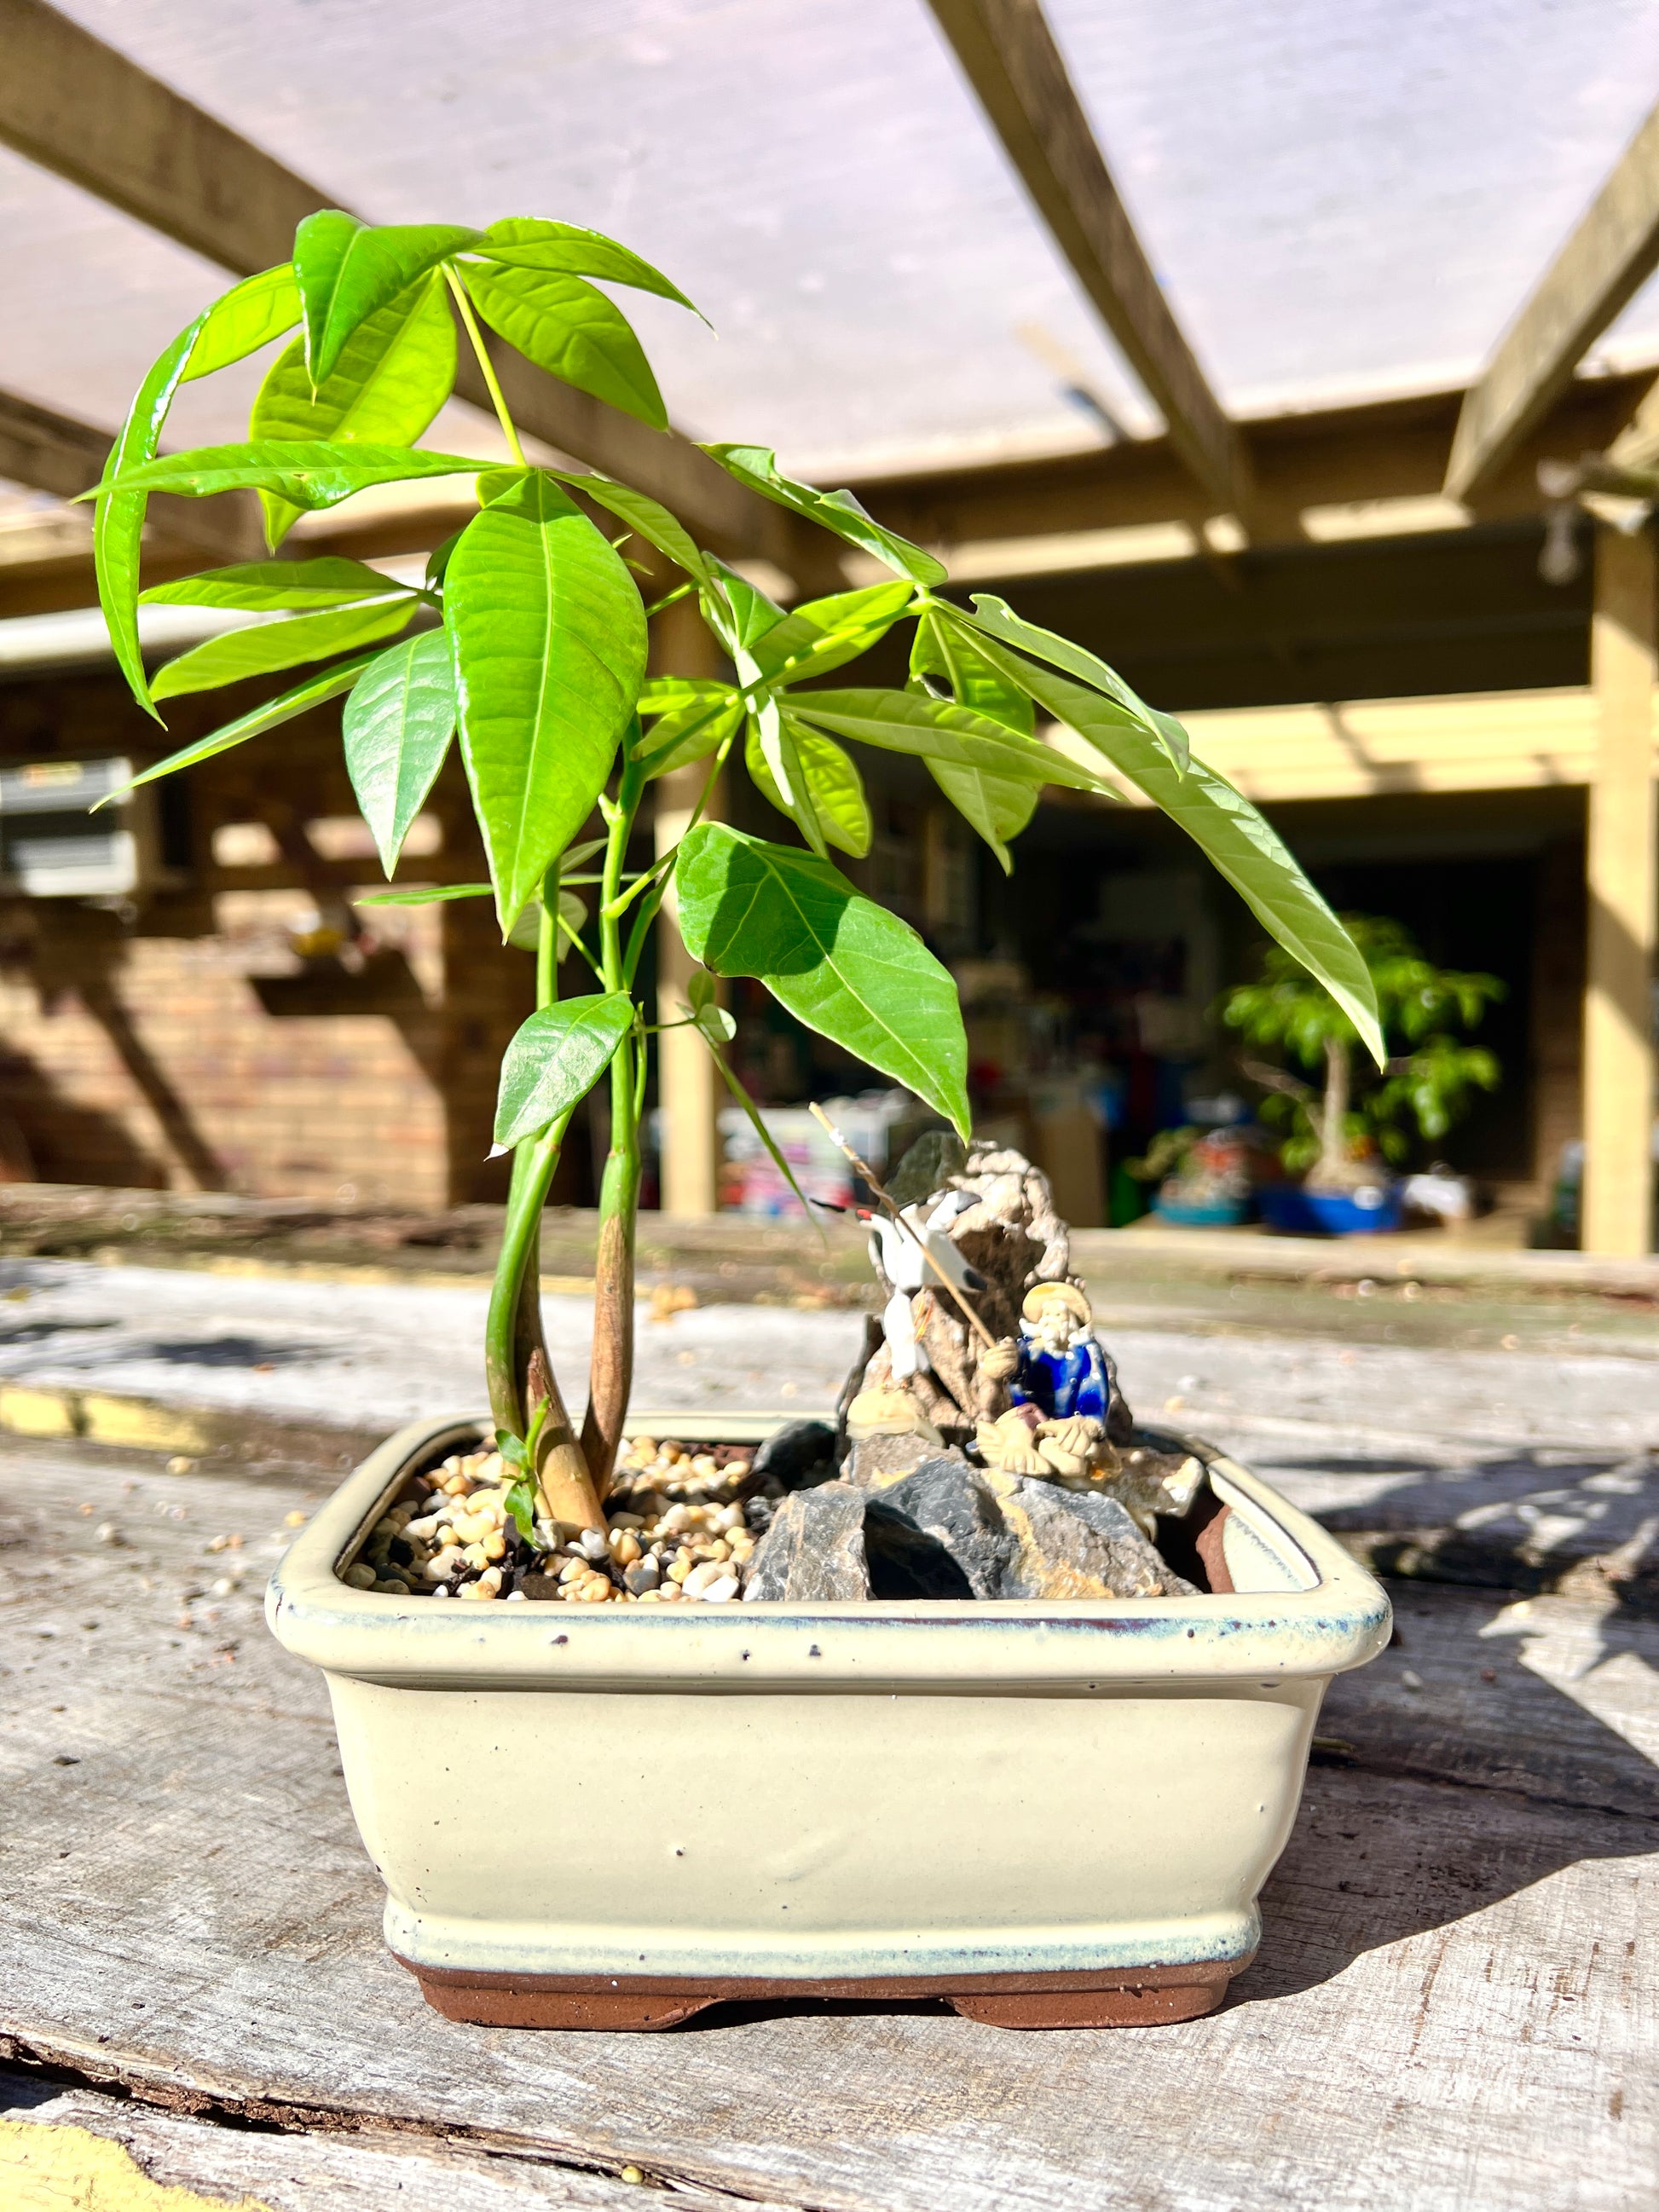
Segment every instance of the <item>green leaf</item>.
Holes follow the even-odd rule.
[[[790,694],[792,712],[840,736],[952,765],[981,768],[1005,777],[1024,777],[1035,784],[1052,783],[1074,788],[1107,790],[1103,779],[1051,748],[974,710],[909,690],[862,690],[836,691],[813,690]]]
[[[810,519],[899,572],[929,587],[945,583],[949,574],[943,562],[897,534],[885,529],[869,516],[852,493],[844,490],[826,494],[784,476],[778,469],[775,453],[767,448],[730,443],[706,445],[702,448],[738,481],[770,500]]]
[[[440,630],[424,633],[380,654],[362,674],[344,708],[343,731],[346,765],[360,809],[373,834],[386,875],[393,874],[404,839],[440,772],[455,727],[458,703],[448,635]]]
[[[527,218],[507,218],[489,226],[476,250],[484,258],[504,264],[599,278],[650,292],[699,313],[690,301],[660,272],[623,246],[598,232],[554,221]]]
[[[425,587],[429,591],[441,590],[446,577],[449,561],[464,532],[464,526],[441,541],[428,555],[424,576]]]
[[[331,376],[349,337],[367,319],[388,304],[435,264],[478,241],[479,233],[469,228],[441,225],[368,227],[339,210],[324,210],[304,219],[295,231],[294,263],[303,311],[306,361],[313,380],[319,386]]]
[[[124,796],[127,792],[205,760],[289,720],[350,689],[374,655],[365,654],[311,676],[295,688],[143,770],[131,783],[97,803],[100,807]]]
[[[511,1516],[523,1540],[528,1544],[535,1541],[535,1524],[536,1486],[528,1477],[520,1475],[508,1489],[504,1498],[504,1509]]]
[[[496,1146],[510,1147],[537,1133],[581,1100],[604,1072],[635,1023],[635,1008],[628,992],[563,1000],[530,1016],[509,1043],[502,1064],[494,1133]]]
[[[446,617],[457,662],[463,752],[489,860],[504,932],[537,890],[549,865],[580,828],[602,790],[644,672],[647,638],[643,608],[633,580],[618,556],[563,491],[534,471],[470,523],[450,561],[445,588]]]
[[[574,892],[562,887],[559,891],[557,914],[561,924],[556,957],[562,964],[574,941],[580,942],[580,933],[589,917],[586,902]],[[539,951],[542,900],[526,907],[507,933],[507,944],[532,953]]]
[[[752,648],[757,668],[770,681],[791,684],[825,673],[854,658],[878,641],[906,611],[915,594],[913,583],[895,581],[832,596],[796,607],[757,640]]]
[[[1326,988],[1350,1018],[1380,1066],[1386,1058],[1372,978],[1359,951],[1273,829],[1243,795],[1195,757],[1182,775],[1171,762],[1161,740],[1098,694],[1027,662],[986,638],[980,647],[995,667],[1026,690],[1040,707],[1085,739],[1192,838],[1276,939]]]
[[[959,631],[946,631],[930,611],[918,619],[910,661],[914,685],[923,690],[927,676],[944,677],[958,702],[1004,724],[1028,738],[1035,733],[1035,714],[1030,699],[990,665]],[[994,851],[1006,875],[1013,872],[1006,842],[1026,828],[1039,801],[1040,789],[1024,779],[998,776],[985,769],[928,759],[926,764],[939,786],[963,817]]]
[[[643,764],[648,781],[708,757],[734,732],[744,718],[744,705],[734,687],[709,681],[679,684],[674,679],[657,679],[678,695],[681,702],[668,709],[641,695],[638,712],[659,715],[648,734],[643,735],[635,748],[635,757]]]
[[[479,472],[482,465],[477,458],[411,450],[398,446],[276,441],[194,449],[106,476],[101,485],[81,498],[162,491],[197,498],[241,488],[272,492],[308,511],[326,508],[368,487],[391,482]]]
[[[492,896],[492,886],[487,884],[429,885],[383,892],[355,895],[354,904],[374,906],[417,906],[475,896]]]
[[[261,562],[231,566],[149,588],[139,594],[139,604],[185,604],[259,611],[319,609],[404,592],[409,588],[361,562],[343,556],[324,556],[310,560]]]
[[[94,529],[94,562],[98,589],[115,657],[137,702],[159,722],[144,668],[137,612],[142,535],[147,504],[147,490],[126,482],[118,489],[108,489],[109,480],[143,468],[155,454],[162,426],[195,343],[207,319],[198,317],[159,357],[143,379],[106,464],[106,483],[98,492]]]
[[[671,512],[647,495],[597,472],[578,473],[550,469],[546,472],[627,522],[636,534],[652,544],[701,585],[708,584],[711,573],[708,562],[688,532]]]
[[[406,596],[387,602],[296,616],[254,625],[214,638],[166,663],[155,679],[153,692],[157,699],[218,687],[359,647],[405,627],[417,603]]]
[[[773,805],[805,827],[801,817],[810,808],[821,838],[857,858],[868,853],[872,838],[872,821],[861,776],[851,758],[836,741],[786,713],[782,721],[793,744],[798,789],[796,805],[785,805],[760,746],[755,725],[750,722],[744,761],[752,781]]]
[[[456,368],[456,325],[442,275],[434,271],[362,322],[341,349],[335,368],[313,388],[301,339],[296,339],[274,362],[253,404],[249,427],[250,441],[282,441],[374,444],[388,447],[412,445],[423,434],[453,391]],[[301,511],[269,493],[262,493],[270,543],[276,545]]]
[[[300,295],[292,264],[287,262],[245,279],[222,296],[202,317],[182,380],[196,380],[246,357],[293,327],[301,318]]]
[[[682,936],[690,954],[720,975],[756,976],[798,1019],[935,1106],[966,1138],[970,1122],[966,1086],[967,1047],[954,983],[909,926],[860,893],[829,863],[796,849],[773,845],[719,823],[702,823],[690,830],[677,849],[676,883]]]
[[[608,297],[582,278],[528,268],[469,263],[460,271],[467,290],[483,319],[531,362],[548,373],[658,428],[667,428],[666,411],[650,365],[628,320]]]
[[[1178,771],[1184,771],[1189,752],[1186,730],[1176,717],[1150,707],[1105,663],[1057,634],[1024,621],[1000,597],[973,593],[974,614],[947,605],[941,612],[1066,672],[1115,702],[1131,719],[1140,723],[1158,737]]]
[[[758,587],[714,556],[704,556],[712,582],[700,594],[700,602],[709,626],[731,653],[751,648],[763,636],[786,619],[785,611]]]

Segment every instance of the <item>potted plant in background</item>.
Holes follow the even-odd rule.
[[[1343,1234],[1395,1230],[1401,1219],[1401,1190],[1391,1170],[1409,1158],[1413,1138],[1437,1143],[1468,1110],[1476,1090],[1495,1090],[1501,1073],[1493,1054],[1455,1034],[1478,1026],[1486,1006],[1504,995],[1500,980],[1490,975],[1439,969],[1425,958],[1404,926],[1386,918],[1347,916],[1346,927],[1370,973],[1383,1031],[1405,1048],[1370,1071],[1355,1058],[1361,1035],[1342,1009],[1276,945],[1264,948],[1261,980],[1236,987],[1223,1001],[1222,1018],[1249,1046],[1277,1051],[1322,1079],[1317,1086],[1279,1066],[1246,1060],[1243,1072],[1267,1090],[1261,1115],[1289,1130],[1279,1152],[1282,1166],[1298,1181],[1264,1184],[1256,1194],[1262,1217],[1273,1228],[1293,1232]]]
[[[1046,782],[1097,789],[1101,777],[1036,736],[1041,712],[1176,818],[1375,1052],[1381,1041],[1367,964],[1266,823],[1098,659],[985,596],[957,605],[938,559],[882,527],[850,496],[794,482],[758,447],[705,448],[737,481],[878,562],[890,579],[785,610],[699,544],[663,506],[622,482],[530,462],[503,400],[483,325],[550,374],[665,428],[657,384],[631,328],[596,279],[684,301],[669,280],[614,240],[550,220],[371,229],[332,211],[301,225],[292,261],[235,286],[184,331],[146,377],[95,496],[99,582],[116,651],[139,704],[320,662],[281,694],[143,771],[168,775],[339,696],[347,769],[388,873],[453,742],[468,777],[490,880],[386,897],[493,896],[502,933],[535,943],[538,1004],[505,1054],[495,1128],[513,1173],[483,1350],[490,1417],[422,1424],[383,1446],[313,1520],[273,1579],[269,1614],[280,1638],[328,1671],[354,1811],[389,1890],[387,1936],[437,2004],[462,2018],[660,2026],[715,1996],[763,1989],[945,1990],[964,2009],[1012,2021],[1180,2017],[1212,2003],[1255,1943],[1255,1894],[1288,1831],[1323,1680],[1377,1648],[1387,1603],[1334,1545],[1241,1469],[1190,1459],[1216,1595],[1024,1603],[738,1603],[755,1535],[740,1484],[764,1425],[634,1419],[628,1455],[641,1122],[654,1026],[638,986],[642,952],[669,896],[698,971],[682,1010],[735,1092],[716,978],[757,977],[791,1013],[968,1131],[965,1039],[952,981],[910,928],[858,890],[830,857],[868,848],[870,821],[849,741],[916,756],[1004,866]],[[148,495],[257,490],[274,548],[292,520],[370,486],[447,475],[476,477],[477,510],[407,586],[349,559],[273,557],[138,592],[138,554]],[[611,1088],[586,1409],[578,1428],[540,1324],[538,1223],[572,1112],[597,1082]],[[279,343],[243,443],[157,457],[168,406],[179,385]],[[453,388],[459,328],[491,389],[511,464],[494,467],[417,443]],[[145,674],[135,615],[140,599],[206,604],[268,617]],[[645,674],[653,617],[692,597],[731,669],[724,680]],[[705,763],[702,798],[673,852],[630,868],[629,837],[660,775]],[[794,835],[773,842],[703,817],[720,769],[736,749]],[[911,634],[905,689],[823,683],[902,623]]]

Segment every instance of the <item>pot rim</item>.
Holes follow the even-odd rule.
[[[1214,1490],[1271,1550],[1306,1571],[1307,1588],[1146,1599],[774,1602],[676,1608],[448,1603],[356,1590],[337,1574],[416,1459],[477,1437],[488,1421],[467,1414],[414,1422],[392,1436],[339,1485],[279,1560],[266,1593],[266,1620],[284,1648],[332,1672],[389,1685],[599,1689],[608,1686],[723,1691],[1089,1689],[1131,1681],[1176,1686],[1219,1676],[1271,1687],[1287,1679],[1323,1677],[1366,1663],[1387,1644],[1393,1614],[1381,1584],[1327,1532],[1247,1469],[1207,1445],[1181,1438],[1206,1463]],[[787,1420],[832,1417],[803,1407],[781,1415],[642,1410],[628,1422],[634,1431],[758,1441]]]

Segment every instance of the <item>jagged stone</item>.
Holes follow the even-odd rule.
[[[931,1558],[903,1538],[888,1534],[889,1522],[896,1522],[948,1559],[960,1588],[954,1594],[981,1599],[997,1596],[1018,1549],[995,1494],[983,1475],[959,1455],[935,1455],[872,1500],[866,1509],[866,1541],[873,1586],[883,1595],[879,1580],[877,1555],[890,1546],[925,1569]],[[928,1588],[915,1594],[943,1596],[947,1591]]]
[[[906,1434],[872,1436],[854,1442],[839,1478],[869,1492],[881,1491],[903,1480],[924,1462],[941,1455],[939,1442],[913,1431]],[[963,1467],[969,1465],[964,1457],[955,1455]]]
[[[1039,1481],[1020,1480],[1005,1491],[997,1485],[999,1505],[1014,1545],[1013,1557],[995,1595],[1006,1598],[1103,1598],[1196,1595],[1195,1588],[1167,1565],[1118,1499]]]
[[[794,1492],[829,1481],[834,1476],[836,1440],[834,1428],[821,1419],[804,1419],[787,1423],[768,1437],[757,1452],[743,1490],[746,1494],[760,1489],[774,1480],[787,1492]]]
[[[864,1536],[865,1494],[844,1482],[827,1482],[793,1492],[781,1502],[766,1534],[754,1553],[744,1594],[745,1601],[831,1601],[867,1599],[872,1594]]]
[[[877,1599],[921,1599],[971,1601],[977,1595],[961,1565],[937,1536],[921,1529],[887,1503],[887,1493],[865,1497],[864,1533],[872,1596]]]

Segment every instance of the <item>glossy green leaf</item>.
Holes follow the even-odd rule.
[[[1173,765],[1160,738],[1123,714],[1116,702],[1018,656],[981,632],[980,650],[1009,680],[1021,684],[1041,708],[1077,732],[1192,838],[1276,939],[1325,987],[1351,1018],[1380,1066],[1386,1060],[1372,980],[1358,949],[1274,831],[1247,799],[1195,757],[1182,774]]]
[[[404,840],[441,769],[456,726],[457,705],[453,659],[447,635],[442,630],[423,633],[380,655],[362,675],[343,710],[343,732],[346,767],[364,819],[371,829],[386,875],[392,875]]]
[[[89,497],[159,491],[191,497],[210,496],[229,489],[251,489],[271,492],[308,511],[334,506],[360,490],[385,483],[480,472],[478,459],[380,445],[276,441],[200,448],[112,472]]]
[[[628,320],[607,296],[580,277],[529,268],[473,262],[462,266],[465,289],[483,319],[526,358],[548,373],[658,428],[667,428],[666,410],[647,357]]]
[[[274,362],[254,402],[249,425],[250,442],[276,440],[410,446],[423,434],[453,390],[457,359],[454,316],[442,275],[435,270],[362,321],[343,346],[333,370],[313,388],[301,339],[296,339]],[[261,493],[270,543],[277,544],[301,510],[268,492]]]
[[[489,260],[505,264],[616,282],[661,296],[700,313],[690,301],[659,271],[623,246],[598,232],[554,221],[527,218],[507,218],[489,226],[475,251]]]
[[[643,678],[647,645],[645,615],[635,583],[617,553],[562,489],[534,471],[470,524],[450,560],[445,589],[446,617],[456,659],[463,752],[489,860],[503,931],[537,890],[547,868],[585,820],[603,787]]]
[[[203,317],[182,380],[196,380],[246,357],[293,327],[300,320],[301,307],[297,283],[291,264],[285,263],[247,278],[222,295]]]
[[[647,734],[644,733],[634,750],[649,781],[708,757],[732,736],[744,720],[744,704],[733,687],[711,683],[697,687],[707,695],[660,714]],[[648,711],[642,698],[640,712]]]
[[[206,318],[202,316],[177,337],[152,366],[142,383],[106,464],[106,484],[98,493],[94,529],[94,564],[99,594],[115,657],[137,702],[158,721],[161,719],[153,704],[139,638],[137,611],[142,538],[148,497],[147,489],[124,481],[118,490],[106,488],[111,478],[126,477],[152,461],[171,402]]]
[[[745,749],[745,763],[753,781],[771,804],[806,829],[802,817],[810,810],[822,840],[858,858],[868,853],[872,838],[872,821],[861,776],[851,758],[837,743],[785,711],[784,727],[793,744],[797,792],[795,805],[785,805],[761,748],[751,721]]]
[[[936,1107],[966,1138],[970,1122],[966,1086],[967,1047],[954,982],[907,923],[860,893],[830,864],[797,849],[773,845],[722,824],[704,823],[689,830],[677,851],[676,887],[682,933],[689,951],[719,975],[756,976],[798,1019]]]
[[[763,636],[786,619],[785,611],[757,586],[714,556],[704,556],[711,580],[700,596],[700,603],[709,627],[731,653],[751,648]]]
[[[407,587],[364,563],[344,556],[323,556],[310,560],[261,562],[235,565],[150,587],[139,594],[139,603],[198,605],[255,611],[305,610],[341,605],[405,592]]]
[[[603,1073],[634,1024],[635,1008],[628,992],[565,999],[530,1016],[508,1045],[502,1064],[494,1133],[495,1145],[508,1148],[534,1135],[581,1100]]]
[[[1131,720],[1139,722],[1157,738],[1178,770],[1184,770],[1188,755],[1188,734],[1176,717],[1150,707],[1106,663],[1059,635],[1024,621],[1000,597],[975,592],[971,595],[975,611],[971,615],[953,606],[947,611],[958,621],[1073,676],[1117,703]]]
[[[1103,779],[1048,746],[971,709],[911,690],[811,690],[790,694],[792,711],[836,735],[953,765],[986,769],[994,774],[1082,789],[1107,790]]]
[[[708,561],[678,519],[658,501],[629,486],[597,472],[577,473],[550,469],[546,472],[616,515],[701,585],[708,583],[711,573]]]
[[[477,896],[491,896],[492,886],[488,884],[461,884],[427,885],[389,891],[355,895],[353,903],[371,906],[417,906]]]
[[[884,583],[807,603],[791,611],[753,644],[754,659],[762,674],[770,681],[791,684],[823,675],[864,653],[884,636],[909,605],[915,595],[915,586],[908,580]]]
[[[165,664],[154,680],[153,693],[157,699],[216,688],[362,647],[405,627],[417,603],[407,596],[390,601],[295,616],[236,630],[212,639]]]
[[[587,921],[588,912],[586,902],[574,892],[563,888],[559,892],[557,911],[561,925],[556,957],[562,964]],[[538,900],[527,906],[516,920],[507,933],[507,943],[519,949],[532,952],[539,951],[541,918],[544,901]]]
[[[302,220],[295,233],[294,264],[303,312],[306,361],[312,378],[319,386],[331,374],[349,337],[368,318],[388,305],[434,265],[477,241],[480,234],[470,228],[446,225],[368,227],[339,210],[325,210]]]
[[[921,689],[927,677],[941,678],[957,701],[1029,738],[1035,733],[1035,713],[1029,697],[985,661],[962,632],[945,629],[932,613],[924,613],[918,621],[910,657],[913,682]],[[1005,873],[1012,873],[1012,860],[1006,842],[1027,826],[1039,802],[1040,789],[1024,778],[1000,777],[983,769],[927,759],[926,764],[939,788],[994,852]]]
[[[704,445],[703,449],[739,482],[770,500],[806,517],[872,556],[885,565],[930,587],[945,582],[949,574],[943,562],[902,537],[883,527],[867,514],[852,493],[843,490],[828,494],[785,477],[778,469],[775,453],[765,448],[730,443]]]
[[[99,806],[111,803],[130,791],[211,757],[289,721],[349,690],[374,656],[367,653],[316,673],[295,687],[143,770],[131,783],[98,802]]]

